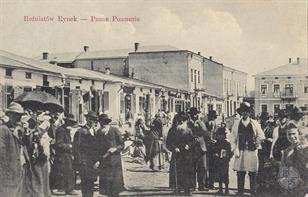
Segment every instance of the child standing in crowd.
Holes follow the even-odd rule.
[[[226,132],[225,128],[219,127],[216,132],[216,137],[217,141],[213,144],[212,150],[213,156],[213,164],[215,167],[214,173],[215,181],[219,182],[219,190],[217,194],[223,194],[223,182],[225,185],[225,194],[227,195],[229,194],[229,190],[228,186],[229,182],[229,162],[232,156],[231,150],[231,146],[230,142],[227,141],[226,136]]]

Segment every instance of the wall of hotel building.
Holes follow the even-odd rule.
[[[135,78],[170,87],[187,90],[189,88],[188,77],[188,62],[187,58],[188,54],[186,51],[174,51],[170,52],[166,51],[162,52],[129,53],[129,73],[134,73],[134,78]]]
[[[281,101],[281,99],[277,98],[275,99],[261,99],[255,100],[255,114],[258,115],[258,114],[260,115],[262,111],[262,105],[265,105],[269,114],[273,115],[279,111],[274,112],[277,105],[281,109],[286,109],[288,105],[290,105],[300,107],[308,107],[308,102],[307,98],[299,98],[295,100],[291,101]]]
[[[279,97],[280,99],[281,94],[283,95],[286,93],[285,90],[286,85],[292,84],[293,86],[293,92],[294,96],[299,97],[306,97],[307,99],[308,93],[305,93],[305,87],[308,87],[308,77],[307,79],[304,75],[302,76],[257,76],[255,79],[255,88],[256,98],[264,97],[268,98],[272,98]],[[264,87],[266,88],[265,92],[262,92],[262,95],[261,92],[261,88],[265,88]],[[278,90],[274,88],[278,88],[279,86],[279,92]]]
[[[121,57],[117,58],[112,58],[86,59],[78,59],[74,61],[74,67],[79,68],[83,68],[96,71],[105,72],[106,67],[107,68],[110,68],[110,71],[112,74],[123,75],[128,72],[128,68],[127,59],[126,57]]]
[[[202,89],[203,87],[203,58],[202,56],[191,53],[188,53],[188,71],[189,87],[189,91],[193,92],[196,89]]]
[[[205,89],[207,93],[219,96],[219,97],[223,97],[223,65],[217,63],[204,58],[203,65],[203,86]]]

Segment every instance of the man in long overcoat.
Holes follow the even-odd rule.
[[[61,182],[60,183],[60,188],[64,190],[66,194],[72,195],[77,194],[73,191],[74,189],[75,183],[74,170],[73,172],[72,161],[73,156],[72,153],[72,141],[70,133],[70,128],[76,124],[76,122],[74,119],[74,115],[72,114],[68,114],[64,120],[65,122],[62,126],[57,129],[56,134],[56,142],[55,147],[56,151],[55,158],[55,162],[57,163],[58,171],[57,181]]]
[[[97,179],[97,171],[95,168],[95,164],[98,160],[98,146],[97,141],[96,130],[97,118],[98,118],[96,113],[90,110],[86,115],[86,125],[82,127],[75,133],[73,146],[74,152],[74,160],[76,159],[75,163],[79,165],[80,174],[81,178],[81,185],[82,197],[93,197],[94,183]]]
[[[99,185],[99,190],[100,194],[115,197],[113,196],[118,196],[120,192],[124,191],[124,181],[123,177],[121,157],[120,153],[124,147],[124,143],[120,131],[115,127],[108,125],[111,121],[107,114],[102,114],[99,116],[99,120],[101,127],[97,134],[99,147],[99,153],[100,159],[99,164],[100,168]]]
[[[200,112],[197,108],[193,107],[189,109],[190,120],[187,124],[188,126],[192,131],[192,133],[194,137],[194,141],[195,141],[192,148],[193,150],[193,161],[195,166],[194,167],[194,175],[197,176],[198,187],[199,191],[203,191],[206,190],[206,184],[208,165],[207,157],[206,153],[207,151],[206,142],[205,140],[209,135],[206,128],[205,124],[200,120],[198,115]]]
[[[22,197],[22,189],[25,170],[25,166],[24,166],[29,158],[26,153],[26,150],[23,146],[21,140],[22,128],[19,124],[22,114],[24,114],[24,110],[21,105],[14,102],[12,102],[6,111],[6,115],[9,117],[9,121],[5,124],[0,125],[0,197]]]
[[[230,140],[231,146],[235,156],[233,169],[238,172],[237,173],[238,194],[242,196],[244,192],[245,178],[246,172],[248,172],[250,180],[250,190],[253,195],[256,191],[256,174],[258,171],[259,163],[257,151],[261,148],[261,142],[265,139],[264,133],[260,125],[257,121],[250,118],[252,112],[252,108],[248,102],[242,102],[240,108],[236,111],[241,115],[241,119],[235,122],[233,126],[231,135],[230,136]]]
[[[187,123],[188,117],[183,113],[179,113],[175,115],[173,121],[172,126],[169,131],[167,136],[166,143],[167,148],[172,152],[172,156],[170,164],[169,177],[169,186],[175,189],[175,195],[178,195],[181,189],[183,189],[186,196],[190,196],[190,189],[194,187],[195,183],[194,177],[193,172],[194,174],[194,169],[192,157],[192,145],[194,142],[194,138],[191,130],[187,127]]]

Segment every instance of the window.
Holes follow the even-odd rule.
[[[200,71],[198,71],[198,82],[200,85]]]
[[[307,94],[308,92],[308,85],[304,85],[304,93]]]
[[[194,82],[198,81],[197,80],[197,72],[198,71],[194,70]]]
[[[293,84],[286,84],[285,87],[285,96],[292,96],[294,92],[293,91]]]
[[[274,110],[274,114],[278,114],[278,113],[280,109],[280,104],[274,104],[273,106]]]
[[[216,110],[218,115],[221,115],[222,111],[222,105],[220,104],[216,104]]]
[[[273,93],[275,97],[279,96],[280,94],[280,84],[274,84],[273,87]]]
[[[25,73],[25,78],[27,79],[31,79],[32,77],[32,73],[28,72]]]
[[[267,94],[267,85],[261,85],[261,95],[264,96]]]
[[[193,82],[193,69],[191,69],[191,82]]]
[[[43,86],[49,86],[48,77],[47,75],[43,75]]]
[[[261,104],[261,112],[268,112],[267,104]]]
[[[6,68],[5,71],[5,76],[8,77],[12,77],[12,70],[14,69],[10,68]]]
[[[7,106],[5,107],[9,107],[8,106],[14,99],[14,88],[11,86],[6,86],[6,93],[5,91],[6,98],[6,102]]]

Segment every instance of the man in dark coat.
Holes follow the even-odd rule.
[[[194,107],[193,107],[189,110],[190,120],[188,123],[188,127],[192,130],[192,133],[194,137],[195,142],[192,148],[193,150],[193,160],[195,165],[194,170],[194,174],[197,176],[198,186],[199,191],[203,191],[206,190],[206,182],[208,166],[207,163],[208,163],[206,155],[207,149],[206,145],[205,140],[209,135],[207,132],[205,124],[200,120],[199,119],[198,115],[200,112]]]
[[[85,115],[86,119],[86,125],[82,127],[75,133],[73,146],[74,152],[74,159],[76,159],[75,163],[79,165],[80,174],[81,178],[81,185],[82,197],[93,197],[94,183],[97,179],[97,171],[94,166],[98,159],[98,148],[96,132],[97,118],[98,118],[96,112],[90,111]]]
[[[65,124],[58,128],[56,132],[56,142],[55,147],[56,151],[55,158],[55,162],[57,163],[58,169],[58,180],[56,180],[60,182],[60,188],[64,190],[66,194],[73,195],[77,194],[72,190],[74,190],[75,182],[74,173],[72,165],[72,141],[70,133],[70,129],[77,123],[74,119],[74,115],[72,114],[68,114],[64,120],[65,120]]]
[[[194,141],[194,138],[191,131],[187,126],[187,122],[188,118],[184,113],[177,113],[174,118],[172,126],[169,131],[167,136],[166,143],[167,148],[172,152],[172,156],[170,164],[169,179],[169,186],[175,189],[175,195],[178,195],[181,189],[183,189],[186,196],[190,196],[190,189],[194,187],[195,183],[194,177],[193,172],[194,174],[194,169],[192,157],[192,150],[191,148]]]
[[[115,127],[110,126],[109,124],[111,121],[107,114],[102,114],[99,116],[99,120],[101,127],[97,134],[99,147],[99,152],[100,160],[97,166],[100,165],[99,188],[99,193],[105,195],[115,197],[113,196],[118,196],[120,192],[124,191],[124,181],[123,177],[121,157],[120,153],[124,147],[124,142],[121,135],[120,131]]]
[[[0,196],[7,197],[22,197],[22,190],[23,182],[25,171],[25,165],[29,158],[26,152],[26,148],[22,144],[21,140],[22,128],[19,124],[21,117],[24,112],[24,110],[21,105],[14,102],[12,102],[6,111],[6,115],[9,117],[9,121],[5,124],[0,125]]]

